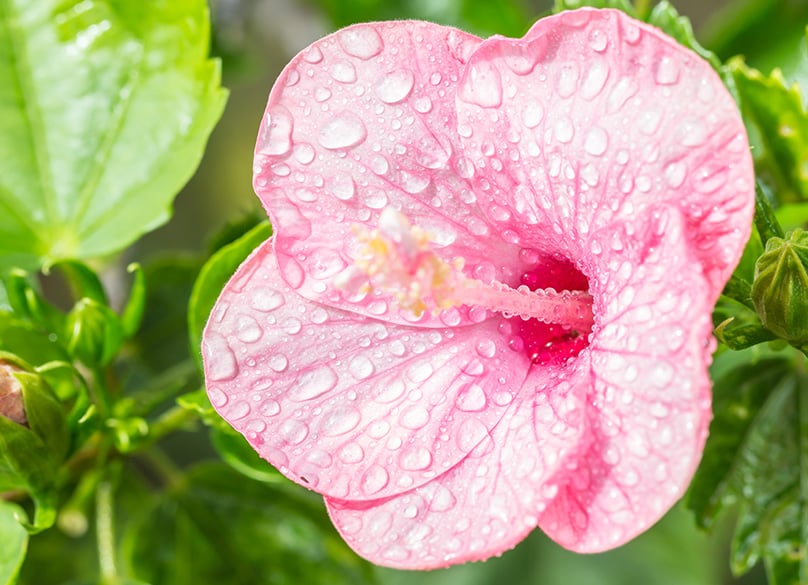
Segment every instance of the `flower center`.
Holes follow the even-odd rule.
[[[588,335],[592,327],[564,327],[555,323],[546,323],[533,319],[525,320],[518,318],[504,319],[500,326],[500,331],[507,336],[509,347],[516,351],[525,353],[534,364],[561,363],[578,354],[589,342]],[[533,289],[545,286],[549,283],[566,290],[583,291],[588,288],[588,279],[567,260],[558,260],[549,258],[526,270],[521,277],[521,284]]]
[[[586,280],[579,272],[575,271],[583,280],[583,286],[573,278],[568,289],[536,288],[537,283],[548,281],[538,272],[526,273],[516,289],[497,281],[487,283],[467,277],[463,272],[464,259],[456,258],[448,262],[439,257],[432,248],[428,234],[418,226],[413,226],[403,214],[389,207],[382,211],[378,228],[371,231],[358,227],[356,233],[363,246],[351,272],[343,275],[338,285],[345,289],[362,287],[366,290],[377,289],[394,295],[400,306],[411,311],[417,316],[428,310],[434,313],[460,305],[476,306],[500,313],[507,318],[518,317],[523,323],[519,329],[525,331],[533,327],[531,321],[553,326],[553,334],[575,338],[587,334],[593,324],[592,299],[586,290]],[[554,279],[555,284],[568,284],[562,279]],[[526,337],[532,339],[537,336],[530,334]]]

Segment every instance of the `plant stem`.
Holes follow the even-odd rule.
[[[113,490],[112,482],[108,479],[100,482],[96,491],[96,530],[98,557],[101,574],[101,582],[107,585],[112,585],[118,582],[118,576],[115,555],[114,506],[112,494]]]
[[[780,226],[773,208],[768,198],[758,183],[756,184],[755,195],[755,209],[754,220],[757,231],[764,246],[769,239],[773,237],[784,238],[784,233],[781,226]]]

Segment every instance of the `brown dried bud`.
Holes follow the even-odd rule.
[[[26,425],[27,421],[21,383],[14,377],[13,373],[21,370],[13,365],[6,362],[0,361],[0,414],[19,424]]]

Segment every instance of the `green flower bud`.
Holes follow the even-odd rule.
[[[752,299],[763,325],[779,337],[798,347],[808,344],[808,233],[798,229],[790,233],[787,239],[772,237],[767,241],[764,253],[758,258],[755,268],[755,278],[752,287]]]

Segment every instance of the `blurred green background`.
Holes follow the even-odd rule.
[[[185,252],[192,256],[205,247],[207,235],[224,224],[260,207],[251,187],[252,150],[270,86],[288,60],[312,41],[344,25],[360,21],[387,19],[418,18],[456,26],[483,36],[494,33],[521,35],[537,17],[551,10],[550,0],[213,0],[212,8],[214,23],[214,51],[223,61],[224,84],[232,91],[225,114],[215,130],[198,173],[177,199],[173,220],[128,251],[126,260],[146,261]],[[688,511],[680,506],[649,532],[623,548],[602,555],[582,556],[564,551],[537,532],[500,559],[428,573],[412,573],[382,570],[380,582],[391,585],[481,585],[498,583],[555,585],[624,584],[674,585],[765,584],[765,577],[760,568],[738,580],[729,575],[727,558],[729,531],[718,527],[710,537],[698,532]],[[691,18],[701,43],[725,58],[742,52],[750,63],[766,71],[780,65],[789,80],[803,80],[803,87],[808,87],[808,72],[805,67],[805,27],[808,17],[808,0],[681,0],[673,2],[680,13]]]

